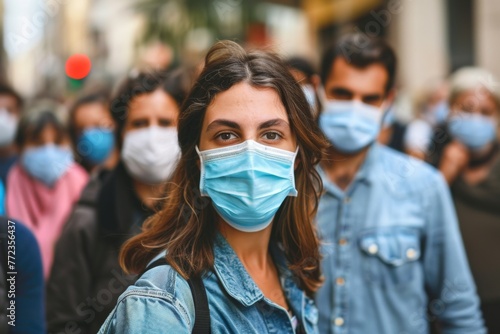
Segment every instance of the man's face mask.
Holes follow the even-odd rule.
[[[383,107],[378,108],[358,101],[347,101],[327,100],[324,104],[324,108],[319,120],[320,127],[327,138],[335,148],[344,153],[356,153],[368,146],[376,140],[381,129],[382,120],[384,116]]]

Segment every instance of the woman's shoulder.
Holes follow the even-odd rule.
[[[175,329],[179,333],[190,333],[194,323],[194,303],[188,282],[169,265],[160,265],[147,271],[119,297],[115,308],[102,327],[100,333],[120,333],[133,328],[132,332],[142,332],[146,329],[156,332],[161,332],[167,325],[169,329]]]
[[[72,180],[72,182],[76,182],[80,185],[79,186],[83,188],[87,183],[89,180],[89,175],[85,169],[82,166],[75,162],[73,162],[70,167],[69,167],[65,176],[67,178]]]

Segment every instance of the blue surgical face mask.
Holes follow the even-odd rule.
[[[427,120],[430,124],[434,126],[439,125],[445,122],[448,116],[449,112],[449,107],[447,101],[442,101],[430,107],[428,107],[423,116],[425,120]]]
[[[272,221],[274,216],[286,197],[297,195],[294,179],[294,163],[297,152],[292,152],[263,145],[251,140],[249,140],[237,145],[202,151],[197,150],[201,161],[200,191],[202,195],[210,197],[215,209],[224,220],[231,226],[241,231],[248,232],[260,231],[268,226]]]
[[[43,146],[26,149],[21,156],[21,163],[26,172],[49,187],[53,187],[56,182],[60,179],[73,163],[73,156],[71,150],[67,147],[63,147],[53,144],[48,144]]]
[[[319,124],[321,129],[327,138],[334,147],[344,153],[354,153],[358,152],[375,141],[380,131],[383,115],[382,108],[375,107],[356,101],[342,101],[330,100],[325,103],[324,109],[319,119]]]
[[[106,128],[94,127],[84,130],[80,137],[78,138],[77,147],[77,151],[85,160],[95,165],[102,163],[108,158],[114,147],[114,134],[112,130]]]
[[[449,118],[448,123],[449,130],[452,136],[461,142],[471,150],[473,151],[481,149],[496,139],[497,124],[493,118],[479,114],[475,114],[464,112],[456,112]]]
[[[441,101],[434,107],[434,111],[435,117],[437,124],[440,124],[446,121],[447,116],[448,118],[449,111],[449,107],[447,101]]]

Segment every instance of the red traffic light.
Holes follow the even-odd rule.
[[[89,73],[91,69],[91,62],[88,56],[81,54],[76,54],[69,57],[66,62],[65,69],[67,76],[73,79],[79,80],[85,78]]]

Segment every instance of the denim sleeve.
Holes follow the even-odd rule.
[[[131,333],[157,333],[164,332],[180,334],[186,334],[191,333],[192,321],[186,307],[170,294],[160,290],[148,289],[141,289],[139,290],[127,290],[120,298],[115,308],[109,316],[101,328],[98,334],[105,334],[118,333],[122,334]]]
[[[427,236],[424,262],[426,286],[429,296],[429,309],[431,318],[437,318],[442,327],[442,333],[447,334],[456,334],[461,333],[473,334],[486,333],[483,322],[475,285],[468,263],[463,244],[454,207],[448,187],[440,174],[431,183],[428,191],[423,194],[427,203]]]

